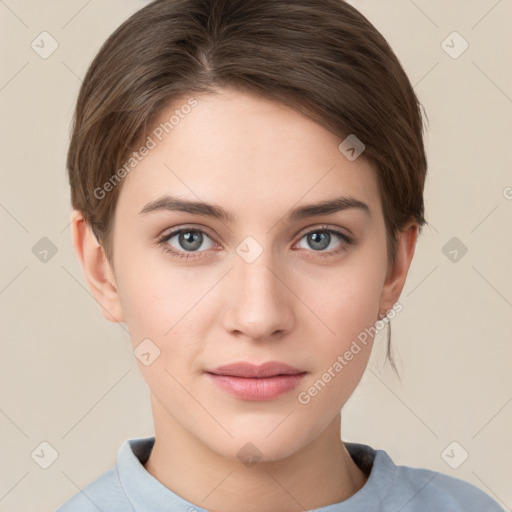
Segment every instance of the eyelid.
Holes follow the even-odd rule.
[[[201,225],[187,224],[186,224],[164,229],[157,237],[158,240],[167,239],[187,230],[192,231],[198,231],[202,233],[207,235],[212,241],[216,242],[217,235],[212,235],[210,229],[205,226]]]
[[[300,240],[304,236],[313,232],[322,231],[331,231],[336,233],[348,240],[353,241],[353,237],[349,230],[338,226],[332,226],[324,224],[315,224],[302,229],[297,236]]]
[[[219,245],[215,238],[208,233],[209,229],[204,226],[199,227],[191,225],[182,225],[184,226],[175,227],[169,232],[160,236],[157,241],[157,245],[174,258],[188,260],[199,260],[210,257],[212,248],[200,251],[186,251],[174,248],[166,243],[171,239],[183,232],[192,231],[197,231],[208,237],[216,247],[212,250],[218,250]],[[325,225],[311,225],[301,230],[297,236],[298,240],[294,244],[295,247],[306,236],[312,233],[319,232],[327,232],[333,234],[339,238],[341,242],[339,248],[328,251],[323,251],[305,250],[308,255],[307,258],[313,258],[315,261],[319,259],[323,261],[327,258],[341,254],[347,251],[349,247],[354,245],[355,241],[352,235],[348,235],[343,232],[342,228],[329,226]]]
[[[305,235],[318,231],[332,231],[336,233],[350,241],[354,240],[349,230],[345,230],[349,232],[345,234],[344,228],[337,227],[324,224],[313,224],[303,228],[302,228],[296,236],[299,242]],[[216,242],[217,235],[213,236],[207,226],[190,224],[186,224],[171,228],[167,234],[164,234],[166,230],[156,237],[160,241],[163,239],[168,239],[186,230],[197,230],[207,235],[212,241]]]

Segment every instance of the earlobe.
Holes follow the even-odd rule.
[[[74,210],[72,213],[72,232],[73,246],[78,259],[82,267],[90,289],[95,299],[98,303],[103,314],[106,319],[113,322],[125,322],[124,315],[122,310],[114,274],[106,256],[103,248],[99,243],[91,228],[86,222],[81,212]]]
[[[381,297],[380,311],[386,313],[398,300],[400,296],[413,258],[419,231],[419,225],[415,222],[410,222],[397,234],[396,253],[396,257],[394,265],[390,264],[384,285]]]

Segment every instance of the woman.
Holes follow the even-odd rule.
[[[399,299],[424,219],[423,190],[427,166],[420,106],[410,83],[388,43],[362,15],[342,0],[156,0],[133,15],[106,41],[87,73],[78,99],[68,161],[72,197],[74,246],[89,284],[107,320],[127,323],[135,357],[150,391],[156,436],[126,440],[120,449],[116,465],[61,507],[58,512],[98,510],[259,512],[416,510],[502,511],[490,497],[469,483],[428,470],[395,465],[385,451],[341,440],[341,410],[363,376],[375,336],[401,308]]]

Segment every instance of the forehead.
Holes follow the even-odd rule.
[[[338,149],[341,139],[323,127],[283,104],[251,94],[225,89],[213,94],[190,95],[176,100],[159,113],[148,133],[151,140],[145,140],[151,148],[126,177],[119,200],[118,209],[126,207],[139,211],[148,202],[166,193],[178,194],[195,200],[202,199],[221,204],[229,204],[231,210],[249,211],[275,209],[280,211],[302,201],[306,202],[341,195],[352,196],[380,208],[380,203],[375,170],[363,157],[350,162]]]

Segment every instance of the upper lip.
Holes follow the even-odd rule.
[[[256,365],[246,362],[236,362],[231,364],[220,366],[212,370],[208,370],[207,373],[212,373],[218,375],[223,375],[250,378],[259,378],[270,377],[278,375],[291,375],[305,373],[303,370],[300,370],[284,363],[271,361],[260,365]]]

